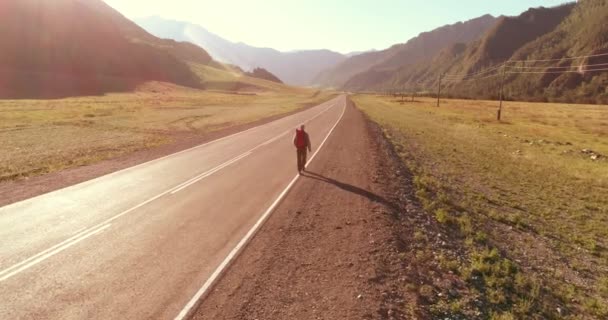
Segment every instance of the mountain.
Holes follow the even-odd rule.
[[[200,79],[191,69],[188,63],[211,64],[213,60],[206,51],[192,44],[160,39],[151,35],[100,0],[1,0],[0,5],[0,78],[0,98],[25,98],[60,97],[73,95],[100,94],[111,91],[127,91],[144,82],[152,80],[170,82],[183,86],[201,87]]]
[[[314,78],[313,83],[321,86],[338,88],[343,86],[349,79],[357,74],[365,71],[377,64],[390,57],[397,50],[397,46],[394,46],[389,49],[360,54],[351,57],[333,67],[326,69],[321,72]]]
[[[365,53],[373,52],[377,51],[372,49],[373,50],[360,51],[356,51],[345,54],[346,57],[349,58]]]
[[[377,66],[370,70],[357,75],[349,80],[344,86],[350,90],[375,90],[383,88],[398,88],[418,82],[435,82],[441,73],[454,74],[466,74],[504,61],[510,57],[518,47],[548,32],[557,26],[571,10],[571,6],[563,6],[556,8],[549,9],[543,8],[531,9],[517,17],[501,17],[488,26],[476,41],[468,43],[464,41],[456,41],[438,49],[439,53],[428,55],[433,59],[419,59],[418,63],[411,63],[392,69],[385,62],[382,68]],[[376,76],[380,71],[383,76]]]
[[[254,47],[243,43],[235,43],[222,38],[195,24],[164,19],[160,17],[149,17],[135,20],[139,25],[156,36],[163,38],[168,38],[180,41],[188,41],[196,44],[206,49],[214,59],[226,63],[236,65],[245,70],[252,70],[258,67],[263,68],[274,74],[288,84],[295,85],[311,85],[314,78],[318,73],[346,59],[342,54],[327,50],[309,50],[286,52],[281,52],[275,49]]]
[[[545,62],[527,63],[527,67],[535,67],[530,71],[553,71],[558,70],[548,66],[557,66],[561,68],[575,67],[570,69],[581,73],[511,74],[505,79],[505,87],[509,97],[520,97],[531,100],[597,103],[608,104],[608,75],[607,71],[599,72],[582,72],[589,69],[608,69],[608,25],[608,2],[601,0],[579,0],[569,15],[552,31],[524,45],[513,54],[510,60],[555,59],[556,61]],[[561,59],[565,57],[587,56],[589,55],[597,56],[580,59]],[[600,65],[594,67],[588,65]]]
[[[477,39],[496,22],[496,18],[490,15],[484,16],[464,22],[444,26],[429,32],[425,32],[403,44],[398,44],[384,50],[365,53],[354,56],[335,66],[322,72],[315,78],[315,82],[321,85],[335,87],[342,87],[352,79],[360,86],[366,86],[385,79],[391,75],[391,70],[407,65],[412,64],[433,56],[446,46],[456,43],[467,43]],[[370,80],[368,84],[366,78]]]
[[[434,92],[439,76],[447,74],[442,85],[449,94],[456,97],[494,99],[498,98],[502,72],[504,67],[504,91],[506,99],[600,103],[608,103],[608,93],[605,88],[608,83],[608,73],[588,71],[598,69],[608,69],[608,3],[604,0],[586,0],[549,8],[532,8],[518,16],[501,18],[479,40],[466,44],[461,43],[446,47],[431,59],[388,71],[389,79],[376,77],[375,81],[368,81],[375,75],[370,75],[363,81],[350,80],[345,87],[351,90],[375,90],[413,88]]]
[[[265,80],[278,83],[283,83],[280,79],[265,69],[261,68],[255,68],[253,71],[244,73],[246,74],[246,75],[251,77]]]

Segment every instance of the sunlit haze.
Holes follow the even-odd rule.
[[[212,32],[232,41],[245,43],[256,46],[270,47],[282,50],[314,49],[325,48],[345,53],[373,49],[383,49],[393,44],[404,42],[420,33],[443,25],[474,18],[483,14],[502,15],[516,15],[530,7],[559,5],[565,0],[511,0],[507,1],[463,0],[403,1],[397,0],[375,1],[370,0],[336,1],[310,0],[306,1],[284,0],[266,0],[262,1],[240,0],[184,0],[162,1],[134,0],[106,0],[106,2],[128,17],[135,18],[156,15],[166,18],[191,22],[202,26]]]
[[[608,319],[608,0],[0,0],[0,319],[131,319],[135,320],[248,319]]]

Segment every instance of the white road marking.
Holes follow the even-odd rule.
[[[80,233],[88,228],[85,227],[83,227],[79,229],[72,234],[76,234],[75,235],[79,233]]]
[[[346,102],[342,112],[342,113],[338,121],[332,128],[329,133],[321,143],[316,151],[307,162],[305,166],[306,168],[309,165],[319,152],[328,139],[330,135],[334,130],[342,118],[346,110]],[[300,175],[296,176],[299,177],[299,176]]]
[[[2,282],[21,272],[54,255],[59,253],[80,242],[92,236],[97,234],[110,227],[112,224],[107,224],[100,227],[80,234],[75,238],[68,239],[69,241],[65,241],[64,243],[54,247],[14,266],[0,272],[0,282]]]
[[[33,260],[51,251],[52,251],[58,247],[60,247],[82,236],[82,234],[86,233],[91,230],[86,229],[88,230],[80,229],[83,231],[80,231],[73,236],[49,248],[14,265],[8,268],[1,271],[0,272],[0,276],[1,276]]]
[[[183,320],[189,317],[197,309],[198,305],[202,302],[202,298],[207,294],[209,290],[220,278],[226,270],[227,268],[250,241],[284,197],[297,181],[300,177],[299,173],[291,181],[255,224],[232,250],[216,269],[203,285],[195,294],[181,311],[175,318],[175,320]],[[344,115],[347,105],[345,103],[342,113],[337,121],[328,133],[322,142],[306,164],[307,166],[315,158],[331,134],[340,122]]]
[[[199,181],[244,158],[249,155],[255,150],[268,144],[268,141],[275,141],[279,138],[290,132],[292,128],[275,137],[224,163],[218,166],[167,190],[143,202],[77,234],[59,243],[0,272],[0,282],[5,280],[47,259],[81,241],[93,235],[110,226],[109,223],[154,201],[168,194],[174,194]],[[331,105],[310,119],[304,122],[310,122],[326,112],[333,107],[335,107],[335,103]],[[176,153],[178,154],[187,151],[187,150]],[[100,230],[98,232],[90,233],[96,230]],[[197,147],[205,146],[205,144]],[[240,133],[249,131],[247,130]]]
[[[173,194],[177,193],[180,191],[215,173],[216,172],[232,164],[237,162],[242,159],[252,154],[252,152],[247,152],[243,154],[232,159],[225,163],[194,178],[177,187],[177,188],[169,193]]]

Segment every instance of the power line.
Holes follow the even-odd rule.
[[[604,56],[608,56],[608,53],[602,53],[604,54],[587,55],[583,56],[569,57],[565,57],[558,59],[553,59],[533,60],[510,60],[505,63],[525,62],[548,62],[557,61],[570,60],[574,60],[584,58],[600,57]]]
[[[500,94],[501,104],[498,111],[498,119],[500,122],[500,115],[502,107],[503,93],[503,88],[506,74],[544,74],[587,73],[608,71],[608,68],[596,68],[608,66],[608,63],[601,63],[584,65],[560,66],[526,66],[524,63],[564,61],[570,61],[578,59],[608,56],[608,52],[602,54],[586,55],[574,57],[565,57],[558,59],[530,60],[509,60],[488,69],[472,73],[456,74],[442,74],[439,76],[437,92],[437,106],[439,106],[441,91],[441,85],[442,81],[452,83],[458,83],[481,80],[495,77],[502,76]],[[508,64],[523,62],[524,66],[513,66]],[[480,76],[500,70],[502,71],[486,76],[480,77]],[[574,67],[579,69],[592,67],[594,69],[572,70]],[[526,71],[529,70],[538,70],[541,69],[544,71]],[[415,84],[422,84],[422,81],[419,81]],[[562,69],[558,71],[555,69]]]
[[[487,70],[483,72],[476,73],[468,75],[464,77],[449,77],[448,80],[465,81],[470,80],[474,80],[478,78],[480,76],[493,72],[495,72],[501,68],[497,68],[495,69]]]
[[[507,63],[508,62],[505,62],[503,63],[485,70],[468,74],[453,74],[447,75],[445,76],[449,78],[456,77],[464,79],[465,78],[483,74],[500,69],[501,67]]]
[[[495,77],[501,75],[499,97],[500,95],[500,104],[497,111],[497,120],[501,122],[501,116],[504,97],[504,89],[506,74],[544,74],[587,73],[608,71],[608,68],[597,68],[607,66],[608,63],[602,63],[574,66],[526,66],[525,63],[545,62],[566,61],[570,61],[578,59],[608,56],[608,53],[588,55],[573,57],[565,57],[558,59],[530,60],[509,60],[485,70],[468,74],[440,74],[437,87],[437,106],[439,107],[441,95],[441,88],[442,80],[446,82],[457,83],[480,80]],[[522,66],[511,66],[508,64],[518,63],[519,61],[525,64]],[[498,70],[501,70],[494,74],[488,76],[478,77]],[[590,67],[596,67],[592,69],[570,70],[576,68],[580,69]],[[537,70],[544,69],[544,71],[522,71],[525,70]],[[551,69],[563,69],[560,71],[555,71]]]
[[[455,79],[445,80],[447,82],[466,82],[479,80],[486,79],[498,76],[500,75],[498,72],[497,74],[489,75],[490,76],[479,77],[467,79],[458,79],[460,80]]]
[[[577,65],[567,66],[553,66],[555,67],[547,66],[535,66],[537,67],[531,66],[517,66],[509,67],[507,68],[516,69],[567,69],[584,67],[588,67],[607,66],[608,64],[608,63],[601,63],[599,64],[592,64],[576,66]]]
[[[584,73],[591,72],[608,71],[608,68],[603,68],[601,69],[595,69],[579,71],[570,70],[558,71],[521,71],[515,72],[511,71],[507,71],[507,73],[512,74],[552,74],[573,73]]]
[[[468,78],[477,76],[492,72],[497,70],[504,66],[508,68],[527,69],[565,69],[576,68],[580,66],[560,67],[545,67],[523,66],[509,66],[509,64],[521,62],[525,63],[530,62],[551,62],[569,60],[574,60],[583,58],[587,58],[608,56],[608,52],[603,54],[587,55],[572,57],[566,57],[558,59],[529,60],[509,60],[488,69],[468,74],[467,73],[459,74],[449,74],[445,75],[445,81],[452,82],[457,80],[464,81],[470,81],[479,80],[487,77],[471,79],[466,79]],[[585,67],[603,66],[608,65],[608,63],[604,64],[598,64],[588,65]],[[460,79],[453,79],[458,78]]]

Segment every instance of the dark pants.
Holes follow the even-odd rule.
[[[305,148],[297,148],[297,161],[298,171],[302,172],[305,168],[306,163],[307,159],[307,149]]]

